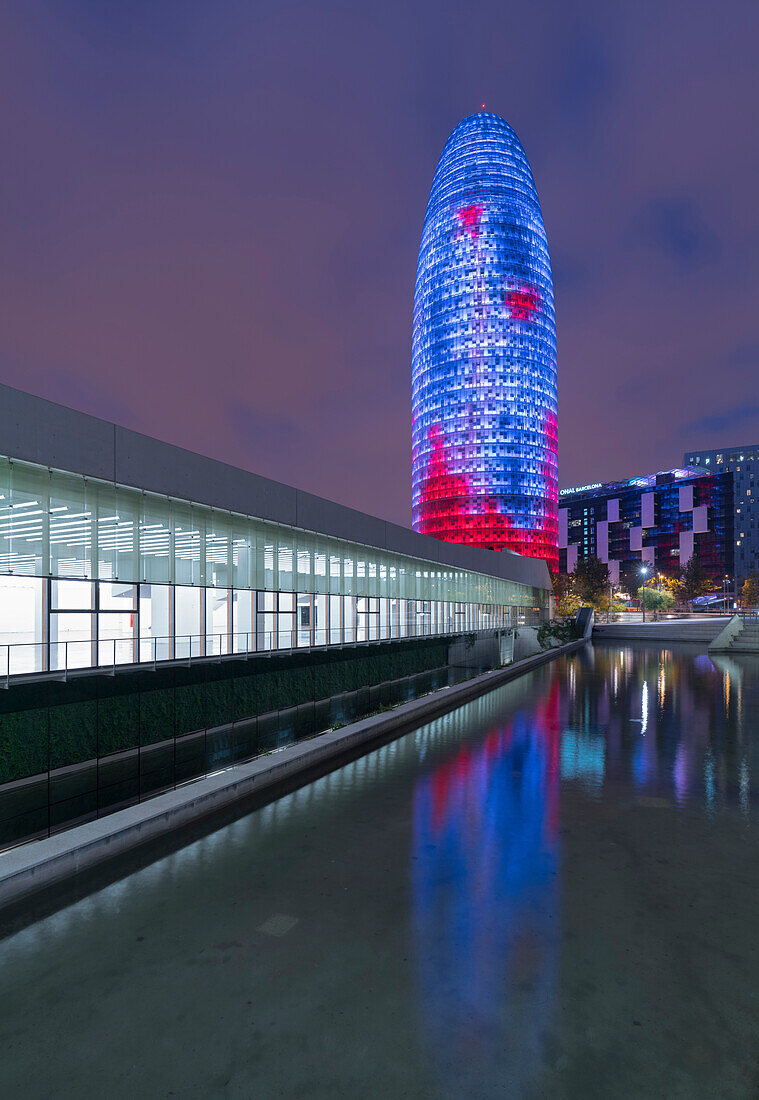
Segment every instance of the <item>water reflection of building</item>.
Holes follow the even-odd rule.
[[[699,801],[711,809],[717,801],[746,803],[751,763],[745,743],[745,680],[738,669],[694,649],[628,645],[593,647],[574,662],[561,700],[562,778],[610,795],[614,788],[632,788],[646,794],[670,798],[680,803]]]
[[[558,685],[555,680],[545,703],[531,713],[518,710],[506,725],[494,728],[477,746],[463,745],[457,755],[421,779],[415,788],[412,873],[414,934],[422,1020],[435,1066],[450,1095],[497,1096],[522,1094],[542,1060],[540,1048],[552,1014],[559,933],[557,897],[558,842],[557,837],[559,762]]]

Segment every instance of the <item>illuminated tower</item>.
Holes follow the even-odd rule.
[[[436,170],[427,207],[419,253],[414,306],[412,384],[413,440],[413,527],[446,541],[514,551],[546,560],[551,568],[558,569],[557,398],[556,333],[550,260],[539,201],[527,158],[516,134],[500,116],[482,111],[463,120],[449,136]]]

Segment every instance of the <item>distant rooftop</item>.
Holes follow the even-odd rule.
[[[576,487],[561,489],[559,495],[562,500],[578,496],[603,496],[619,493],[623,493],[637,488],[648,489],[675,481],[712,476],[711,472],[695,466],[687,466],[623,480],[604,483],[594,483]]]

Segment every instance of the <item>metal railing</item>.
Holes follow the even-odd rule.
[[[646,611],[646,622],[679,619],[699,619],[712,617],[727,618],[736,613],[743,615],[743,612],[726,609],[709,608],[701,610],[680,610],[674,609],[654,611],[650,609]],[[602,613],[597,617],[597,622],[642,622],[642,611],[639,606],[627,610]]]
[[[336,629],[311,629],[177,635],[150,637],[69,640],[65,641],[8,643],[0,643],[0,688],[8,688],[13,678],[44,673],[66,679],[70,672],[95,669],[115,673],[116,668],[128,665],[142,665],[153,668],[164,662],[185,662],[189,665],[198,660],[290,654],[313,648],[350,647],[381,642],[420,639],[450,638],[465,635],[481,638],[511,635],[510,649],[501,650],[513,660],[514,627],[498,627],[469,630],[460,627],[453,630],[433,632],[416,629],[381,635],[379,631],[344,632]]]

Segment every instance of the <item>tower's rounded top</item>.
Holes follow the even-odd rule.
[[[440,200],[446,203],[455,199],[459,192],[475,186],[483,190],[513,191],[540,211],[538,197],[525,151],[515,131],[499,114],[487,110],[480,110],[462,119],[448,137],[436,169],[429,201]]]

